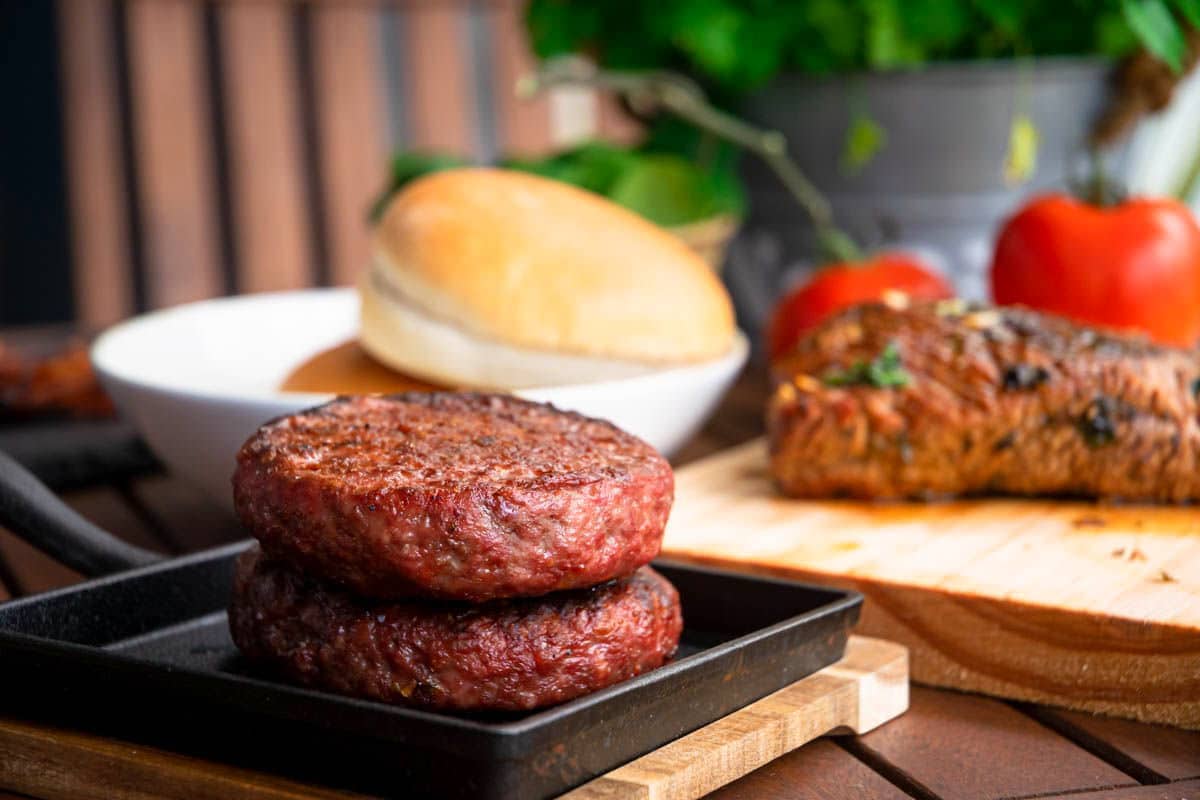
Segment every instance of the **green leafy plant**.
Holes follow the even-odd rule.
[[[602,65],[614,69],[680,69],[700,78],[722,98],[752,90],[784,70],[814,74],[916,67],[933,61],[1090,54],[1122,57],[1140,44],[1178,70],[1186,48],[1183,24],[1200,27],[1200,0],[861,0],[607,0],[532,0],[526,13],[533,50],[543,59],[572,52],[590,55]]]
[[[1168,64],[1178,73],[1182,68],[1187,45],[1184,33],[1167,2],[1163,0],[1122,0],[1121,4],[1125,20],[1146,48]],[[1170,6],[1193,27],[1200,28],[1200,0],[1175,0]]]
[[[730,170],[705,169],[682,155],[645,148],[625,148],[601,142],[588,142],[566,151],[538,159],[510,159],[499,162],[499,166],[532,173],[564,182],[602,195],[662,226],[678,226],[724,214],[742,216],[746,203],[740,184]],[[431,172],[467,165],[465,160],[447,155],[406,152],[399,155],[393,160],[388,186],[373,206],[372,217],[376,219],[392,195],[411,180]]]

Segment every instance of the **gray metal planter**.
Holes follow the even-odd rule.
[[[1084,160],[1083,141],[1107,94],[1108,61],[1064,58],[1018,64],[1010,61],[934,65],[917,71],[863,74],[822,79],[786,75],[748,99],[743,110],[750,121],[785,132],[797,163],[829,197],[841,225],[868,248],[893,247],[922,251],[951,277],[962,295],[986,298],[986,275],[994,234],[1006,216],[1029,194],[1062,187]],[[744,231],[731,254],[728,277],[744,325],[757,332],[773,300],[796,275],[797,266],[814,257],[810,230],[800,210],[773,175],[754,159],[745,159],[752,206]],[[1004,181],[1004,165],[1013,116],[1020,109],[1031,116],[1041,136],[1036,171],[1029,182],[1013,188]],[[866,113],[886,130],[886,145],[858,174],[850,174],[840,163],[847,132],[855,113]],[[1125,152],[1114,153],[1112,168],[1119,177],[1124,167]]]

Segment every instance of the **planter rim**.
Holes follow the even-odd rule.
[[[1032,76],[1084,77],[1111,69],[1118,61],[1107,57],[1095,55],[1082,56],[1055,55],[1036,57],[1020,61],[1011,58],[1005,59],[959,60],[931,62],[923,65],[885,70],[861,70],[823,75],[815,75],[794,71],[784,71],[760,88],[750,93],[751,97],[764,91],[783,87],[827,85],[847,81],[897,82],[928,78],[941,79],[946,82],[963,80],[1011,83],[1013,73],[1023,66],[1030,66]]]

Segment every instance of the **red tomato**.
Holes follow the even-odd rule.
[[[998,304],[1021,304],[1101,326],[1141,330],[1161,343],[1192,347],[1200,336],[1200,226],[1188,207],[1169,199],[1134,198],[1113,207],[1097,207],[1063,195],[1050,195],[1032,200],[1006,223],[998,239],[991,271],[992,294]]]
[[[837,263],[821,268],[811,280],[793,290],[776,306],[767,329],[767,340],[770,358],[774,360],[792,349],[803,333],[838,311],[857,304],[880,300],[887,290],[897,290],[915,298],[940,299],[953,297],[953,290],[945,280],[912,256],[898,253],[885,253],[861,263]]]

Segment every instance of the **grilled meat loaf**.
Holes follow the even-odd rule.
[[[1200,430],[1197,395],[1200,390],[1200,360],[1194,352],[1157,346],[1145,340],[1082,327],[1063,319],[1018,308],[982,308],[954,300],[935,303],[860,306],[842,313],[817,329],[774,369],[775,386],[768,408],[771,471],[783,493],[801,497],[918,498],[985,493],[1084,496],[1143,501],[1182,502],[1200,499]]]

